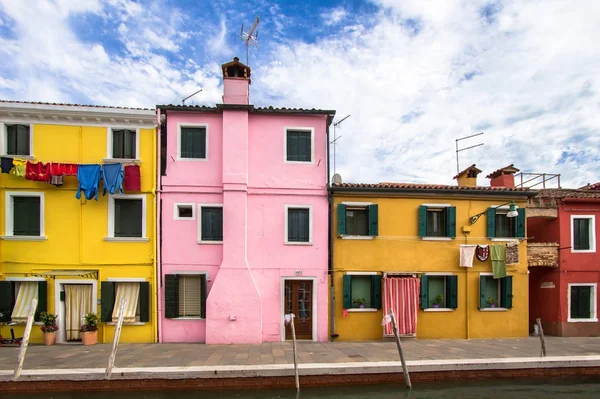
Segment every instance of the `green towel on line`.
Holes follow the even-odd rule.
[[[491,245],[490,252],[491,257],[493,274],[493,278],[496,279],[503,278],[507,276],[506,271],[505,252],[506,248],[504,244],[494,244],[496,245]]]

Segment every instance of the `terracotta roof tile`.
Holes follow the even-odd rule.
[[[57,103],[41,102],[20,101],[16,100],[0,100],[0,103],[10,103],[25,104],[40,105],[63,106],[79,107],[88,108],[101,108],[114,109],[133,110],[154,111],[154,109],[144,108],[135,108],[115,106],[96,105],[84,104]]]
[[[466,173],[471,170],[474,170],[476,173],[477,174],[481,173],[482,171],[476,167],[476,164],[473,164],[461,171],[456,175],[452,178],[455,179],[456,179]]]
[[[536,198],[594,198],[600,198],[600,191],[584,189],[541,189],[536,196]]]
[[[401,189],[436,190],[469,191],[476,192],[486,191],[487,192],[491,191],[502,192],[531,192],[533,191],[527,188],[507,187],[477,186],[464,186],[435,184],[413,183],[404,183],[383,182],[379,183],[336,183],[332,184],[332,187],[337,188],[360,188],[383,189]]]
[[[582,190],[600,190],[600,182],[596,182],[598,183],[591,184],[587,184],[587,185],[580,188]]]
[[[521,171],[517,168],[513,166],[515,165],[513,164],[508,165],[508,166],[498,169],[486,176],[486,178],[494,178],[499,176],[504,172],[509,172],[515,173]]]

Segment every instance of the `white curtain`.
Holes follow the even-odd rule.
[[[80,328],[83,323],[83,319],[85,314],[93,311],[93,286],[89,284],[78,284],[76,285],[65,285],[65,309],[66,307],[65,323],[66,337],[67,341],[80,339]]]

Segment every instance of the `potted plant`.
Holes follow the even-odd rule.
[[[498,304],[497,300],[492,297],[488,297],[486,302],[486,306],[490,308],[495,308],[499,305]]]
[[[439,308],[442,304],[443,305],[444,298],[442,294],[438,294],[435,298],[433,303],[433,307],[435,308]]]
[[[95,313],[91,312],[84,315],[84,323],[80,328],[82,343],[84,346],[95,345],[97,342],[98,317]]]
[[[40,313],[40,320],[42,323],[41,329],[43,332],[44,340],[44,344],[48,346],[53,345],[56,339],[56,332],[59,328],[57,322],[58,315],[51,314],[44,311]]]
[[[364,308],[366,301],[366,299],[361,297],[357,298],[356,297],[353,301],[354,304],[358,304],[360,308]]]

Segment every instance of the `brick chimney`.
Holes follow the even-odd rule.
[[[457,174],[453,179],[457,179],[458,186],[468,186],[473,187],[477,186],[477,175],[483,171],[477,168],[475,164],[473,164]]]
[[[223,101],[224,104],[232,104],[249,105],[249,86],[251,82],[250,76],[251,74],[251,68],[239,62],[239,57],[234,57],[233,61],[222,65],[223,81],[224,86]]]
[[[485,177],[491,179],[489,184],[493,187],[515,187],[514,178],[514,174],[520,171],[519,169],[515,168],[513,164],[510,164],[509,166],[499,169],[493,172]]]

